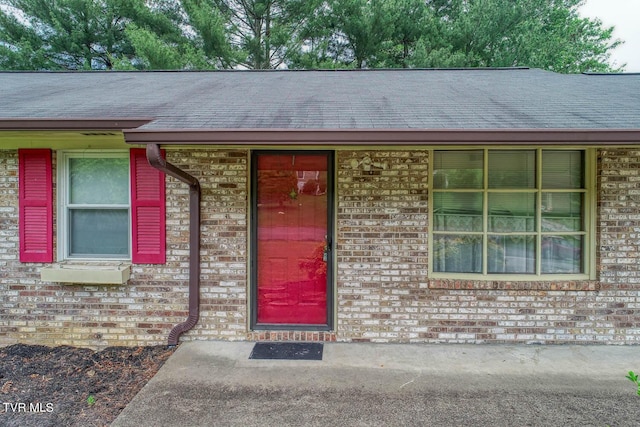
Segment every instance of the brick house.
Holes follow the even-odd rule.
[[[478,343],[640,343],[640,75],[561,75],[533,69],[340,71],[0,73],[0,343],[24,342],[89,346],[154,344],[196,339]]]

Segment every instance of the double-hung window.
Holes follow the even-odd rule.
[[[58,172],[59,203],[60,203],[58,235],[61,253],[59,259],[131,259],[129,152],[75,152],[71,151],[60,153]]]
[[[589,151],[572,149],[479,149],[475,150],[435,150],[432,165],[432,238],[431,269],[435,276],[454,276],[458,274],[483,276],[500,275],[526,275],[525,277],[544,277],[560,275],[581,277],[588,276],[591,252],[589,241],[590,215]]]
[[[106,151],[90,150],[57,152],[57,168],[56,195],[58,206],[56,218],[58,261],[77,259],[82,260],[127,260],[139,264],[162,264],[166,263],[165,198],[165,175],[151,166],[147,161],[145,149],[134,148],[124,151]],[[52,151],[48,149],[19,149],[19,216],[20,262],[53,262],[53,202]]]

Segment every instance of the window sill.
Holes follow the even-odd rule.
[[[124,284],[129,280],[131,273],[131,264],[120,264],[116,265],[110,264],[75,264],[62,263],[55,264],[50,267],[46,267],[41,270],[41,280],[51,282],[75,284],[115,284],[120,285]]]
[[[600,282],[595,280],[565,280],[559,279],[555,280],[541,281],[483,280],[453,279],[433,279],[428,282],[429,289],[466,290],[503,290],[526,291],[594,291],[596,292],[600,290]]]

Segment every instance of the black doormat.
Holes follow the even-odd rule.
[[[282,342],[280,343],[256,343],[248,359],[269,359],[292,360],[322,360],[323,352],[323,343],[302,343]]]

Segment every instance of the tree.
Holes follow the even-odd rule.
[[[399,66],[406,68],[410,66],[410,58],[415,54],[415,50],[420,39],[426,39],[432,36],[438,25],[435,19],[435,15],[424,0],[394,0],[393,4],[388,8],[390,16],[390,32],[391,36],[386,48],[387,58],[385,65],[391,67]]]
[[[523,34],[520,46],[523,65],[564,73],[599,72],[620,71],[620,68],[612,68],[609,64],[610,52],[623,42],[619,40],[612,40],[613,27],[603,29],[601,21],[588,19],[579,17],[577,11],[582,0],[557,0],[547,10],[547,18],[530,19],[533,24],[533,30]],[[524,26],[523,31],[530,29]]]
[[[175,0],[176,7],[180,10],[179,15],[182,19],[176,24],[184,30],[184,39],[180,42],[165,40],[150,30],[136,29],[129,31],[133,44],[146,66],[150,68],[233,68],[264,69],[277,68],[283,65],[289,56],[300,50],[296,35],[306,20],[306,13],[312,13],[319,0],[306,1],[302,0]]]
[[[170,17],[176,28],[182,28],[179,34],[160,34],[149,28],[140,27],[134,24],[130,24],[125,31],[143,68],[152,69],[207,69],[230,68],[238,62],[236,53],[232,50],[230,41],[226,31],[226,23],[216,6],[214,0],[184,0],[179,3],[175,3],[175,8]]]
[[[612,39],[613,28],[604,28],[599,20],[581,18],[577,13],[583,0],[0,0],[0,5],[9,5],[0,11],[0,67],[7,69],[201,69],[335,68],[424,67],[428,68],[529,66],[566,73],[590,71],[616,71],[609,64],[610,51],[622,42]]]
[[[196,50],[200,52],[206,59],[207,64],[217,68],[229,68],[233,66],[241,60],[242,55],[233,49],[231,43],[227,30],[228,27],[224,16],[217,8],[214,0],[202,1],[204,0],[183,0],[181,2],[187,17],[187,23],[192,31],[192,36],[186,35]]]
[[[386,47],[392,36],[394,25],[392,12],[397,0],[331,0],[320,4],[312,20],[308,20],[308,26],[298,34],[303,40],[300,44],[305,47],[302,55],[291,56],[292,61],[287,64],[293,68],[321,68],[317,65],[329,66],[331,68],[374,68],[385,63]]]
[[[89,70],[94,69],[112,69],[119,62],[134,61],[135,53],[133,47],[125,32],[126,25],[134,21],[141,27],[152,28],[164,37],[178,33],[177,29],[168,17],[168,11],[160,0],[150,5],[144,0],[4,0],[5,9],[0,10],[0,67],[7,69]]]
[[[308,9],[303,13],[306,18],[300,22],[294,37],[294,48],[287,53],[284,64],[290,69],[325,69],[346,68],[345,64],[339,61],[341,52],[336,49],[334,25],[332,21],[332,9],[322,0],[313,0],[306,3]]]
[[[300,32],[302,51],[290,56],[289,68],[343,67],[364,68],[389,67],[423,67],[430,68],[531,66],[560,72],[613,71],[608,63],[609,52],[621,42],[612,39],[612,28],[603,28],[600,21],[580,18],[577,12],[582,0],[331,0],[327,0],[317,10],[304,31]]]
[[[227,20],[227,30],[233,47],[236,52],[243,52],[237,65],[243,68],[256,69],[280,68],[287,60],[288,56],[300,49],[297,34],[306,23],[308,14],[312,14],[322,2],[318,0],[211,0],[216,4],[219,11]]]
[[[390,38],[393,29],[391,17],[384,1],[380,0],[334,0],[332,4],[332,22],[338,33],[332,39],[337,60],[341,61],[346,65],[352,65],[356,68],[374,67],[380,59],[377,54],[382,51],[384,42]]]
[[[413,66],[451,66],[452,61],[456,66],[475,67],[494,67],[527,66],[567,73],[590,71],[614,71],[608,63],[610,51],[622,42],[612,39],[613,28],[603,28],[600,21],[580,18],[577,11],[583,0],[438,0],[430,2],[440,24],[441,45],[433,45],[422,40],[422,48],[428,50],[417,53],[413,62]]]

